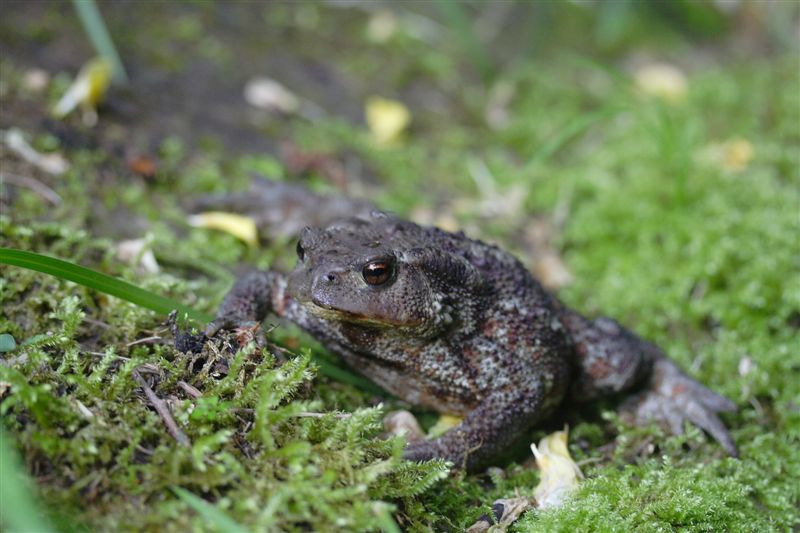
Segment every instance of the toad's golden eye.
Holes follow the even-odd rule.
[[[300,261],[304,261],[305,251],[301,243],[302,242],[298,240],[296,248],[297,255]]]
[[[391,279],[393,272],[393,264],[387,261],[373,261],[365,265],[362,270],[362,275],[366,283],[370,285],[382,285]]]

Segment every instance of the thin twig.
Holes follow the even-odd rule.
[[[85,419],[90,420],[94,418],[94,413],[79,400],[75,399],[78,410]]]
[[[133,371],[133,376],[142,388],[148,399],[164,422],[168,431],[175,440],[180,444],[186,446],[190,446],[191,442],[178,426],[173,418],[165,401],[159,398],[150,387],[137,369]]]
[[[585,466],[585,465],[603,461],[604,460],[606,460],[602,457],[590,457],[577,462],[575,463],[580,467]]]
[[[762,420],[763,420],[765,415],[764,410],[759,401],[755,398],[751,398],[749,402],[753,407],[757,414],[759,418],[757,419]]]
[[[83,352],[83,353],[96,357],[105,357],[109,355],[107,352],[87,351]],[[117,359],[125,361],[130,361],[131,359],[127,357],[121,356],[116,354],[112,354],[115,359]]]
[[[151,456],[155,453],[154,450],[152,450],[148,448],[146,448],[140,444],[137,444],[135,448],[142,453]]]
[[[0,176],[0,182],[4,181],[15,186],[27,188],[32,190],[45,200],[55,206],[62,205],[62,198],[51,188],[40,181],[31,177],[3,172]]]
[[[162,340],[162,337],[156,335],[152,336],[139,339],[126,344],[126,347],[129,347],[140,344],[152,344],[158,341]]]
[[[329,416],[338,419],[346,419],[351,417],[353,413],[328,413],[306,412],[299,412],[291,415],[292,417],[305,418],[321,418]],[[256,409],[248,408],[231,408],[231,412],[239,414],[253,414]]]
[[[268,342],[266,347],[272,352],[276,352],[281,355],[288,356],[290,357],[294,355],[291,351],[276,344],[271,342]]]
[[[202,396],[202,392],[193,386],[181,380],[177,382],[177,385],[192,398],[196,399]]]
[[[110,325],[102,321],[88,317],[84,317],[83,321],[96,326],[100,327],[104,329],[109,329]]]
[[[352,413],[328,413],[306,412],[298,412],[292,416],[299,417],[322,418],[327,416],[331,416],[337,419],[344,419],[352,417]]]

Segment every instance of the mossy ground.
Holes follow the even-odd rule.
[[[252,171],[334,190],[321,172],[295,176],[273,149],[286,140],[308,152],[327,152],[346,165],[350,189],[404,215],[460,226],[476,236],[499,241],[533,265],[532,227],[547,227],[545,239],[570,270],[573,281],[558,292],[562,300],[590,315],[609,314],[658,344],[702,382],[735,400],[740,411],[724,418],[741,449],[741,459],[726,458],[716,444],[691,427],[683,437],[668,437],[657,428],[629,428],[616,419],[611,400],[566,413],[551,424],[571,423],[571,450],[588,478],[571,502],[557,511],[529,512],[514,526],[518,531],[785,530],[798,527],[800,499],[800,244],[800,89],[797,50],[735,60],[723,56],[689,68],[686,98],[670,103],[635,91],[620,50],[638,43],[680,59],[688,44],[662,27],[649,36],[625,32],[601,53],[551,51],[547,60],[519,54],[481,80],[456,41],[399,30],[383,45],[365,38],[369,13],[308,3],[264,10],[261,25],[219,22],[219,10],[205,3],[192,8],[160,7],[152,13],[109,11],[109,23],[137,79],[157,83],[162,72],[175,73],[167,103],[215,76],[202,100],[173,112],[141,82],[112,98],[95,131],[84,129],[76,118],[61,126],[43,119],[65,80],[56,76],[47,94],[31,95],[24,82],[24,70],[37,66],[74,71],[88,55],[77,25],[64,6],[50,5],[34,18],[17,4],[2,31],[2,93],[1,127],[22,126],[39,149],[61,151],[73,167],[56,179],[2,152],[2,173],[30,175],[53,188],[63,200],[53,207],[34,190],[5,184],[0,225],[1,245],[49,254],[118,276],[211,313],[242,265],[290,267],[293,252],[286,242],[270,242],[255,251],[228,235],[186,226],[185,204],[194,195],[244,188]],[[418,467],[399,460],[402,442],[379,440],[381,415],[401,402],[318,375],[309,353],[320,348],[284,325],[274,332],[291,351],[242,349],[232,359],[212,350],[196,357],[175,352],[163,317],[58,279],[3,265],[1,332],[32,343],[4,355],[0,371],[0,407],[4,432],[19,453],[50,522],[65,530],[224,530],[224,520],[203,515],[174,488],[187,489],[243,527],[258,530],[391,530],[391,519],[407,530],[458,531],[472,523],[496,498],[532,492],[539,476],[520,454],[490,474],[467,476],[436,462]],[[323,119],[260,117],[253,123],[237,89],[247,75],[281,71],[284,83],[329,111]],[[415,121],[402,143],[378,148],[358,116],[368,95],[393,96],[407,102]],[[115,257],[118,240],[143,237],[163,268],[159,274],[145,274]],[[178,445],[144,396],[137,374],[168,402],[191,446]],[[142,154],[157,163],[154,177],[132,172],[128,161]],[[495,105],[508,113],[502,128],[488,128],[485,111]],[[58,63],[44,53],[67,42],[73,54]],[[739,161],[730,141],[748,143],[754,157]],[[496,103],[499,83],[513,89],[506,106]],[[181,381],[203,392],[195,400]],[[279,58],[261,65],[259,53]],[[141,117],[125,105],[142,106]]]

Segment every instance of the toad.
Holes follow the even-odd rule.
[[[370,208],[369,204],[315,194],[300,187],[260,180],[252,191],[228,198],[223,204],[275,223],[275,214],[291,208],[293,221],[308,221],[296,244],[297,262],[293,272],[255,271],[239,280],[225,298],[205,334],[210,337],[220,330],[251,326],[271,313],[296,324],[316,338],[354,368],[402,400],[443,413],[462,417],[462,422],[438,438],[408,444],[403,455],[412,461],[442,457],[471,471],[484,467],[565,401],[586,402],[607,396],[631,393],[622,406],[636,423],[662,422],[674,433],[681,433],[686,420],[707,431],[730,455],[737,456],[737,448],[717,413],[736,410],[732,402],[689,377],[657,347],[608,317],[588,318],[563,304],[537,281],[518,259],[496,246],[433,227],[425,227]]]

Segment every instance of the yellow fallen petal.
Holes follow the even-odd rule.
[[[676,103],[684,99],[686,95],[688,86],[686,77],[682,71],[676,67],[672,65],[660,63],[654,63],[642,67],[635,72],[634,77],[635,85],[642,93],[658,97],[671,103]]]
[[[367,36],[370,41],[380,44],[386,43],[392,37],[396,31],[398,26],[398,21],[393,12],[387,9],[379,9],[370,16],[367,27]]]
[[[405,105],[398,101],[386,99],[378,97],[372,97],[367,100],[365,112],[367,124],[375,141],[380,144],[389,144],[398,140],[403,132],[411,122],[411,114]]]
[[[559,254],[552,250],[545,250],[535,256],[534,265],[534,271],[537,277],[547,288],[552,289],[562,288],[570,284],[573,280],[573,276],[562,259]]]
[[[737,172],[746,169],[749,164],[752,160],[755,154],[755,150],[752,144],[748,140],[740,138],[735,138],[727,141],[722,145],[722,166],[727,170]]]
[[[756,150],[752,143],[747,139],[734,137],[721,142],[714,142],[707,145],[703,148],[699,150],[698,155],[707,163],[717,168],[730,173],[739,173],[747,169],[756,155]]]
[[[436,438],[456,426],[462,422],[462,418],[451,415],[441,415],[437,422],[428,430],[428,438]]]
[[[434,225],[449,232],[454,233],[458,232],[461,228],[459,224],[457,219],[451,214],[447,213],[441,213],[436,219]]]
[[[572,460],[567,447],[568,429],[554,433],[543,438],[537,446],[531,443],[531,448],[541,473],[541,480],[533,492],[539,508],[555,507],[561,505],[566,497],[578,486],[579,480],[583,479],[583,475],[576,463]]]
[[[252,247],[258,247],[257,229],[255,221],[251,218],[237,214],[222,212],[205,212],[195,215],[189,216],[187,220],[189,225],[196,227],[215,229],[228,233],[240,239]]]
[[[95,108],[103,99],[110,85],[113,71],[111,63],[106,58],[97,58],[90,61],[84,68],[86,72],[85,75],[89,81],[89,93],[86,99],[85,104]]]
[[[94,111],[105,95],[110,84],[113,69],[109,61],[101,57],[90,60],[85,64],[72,84],[56,105],[53,112],[56,118],[62,118],[71,112],[79,105],[86,111]]]

